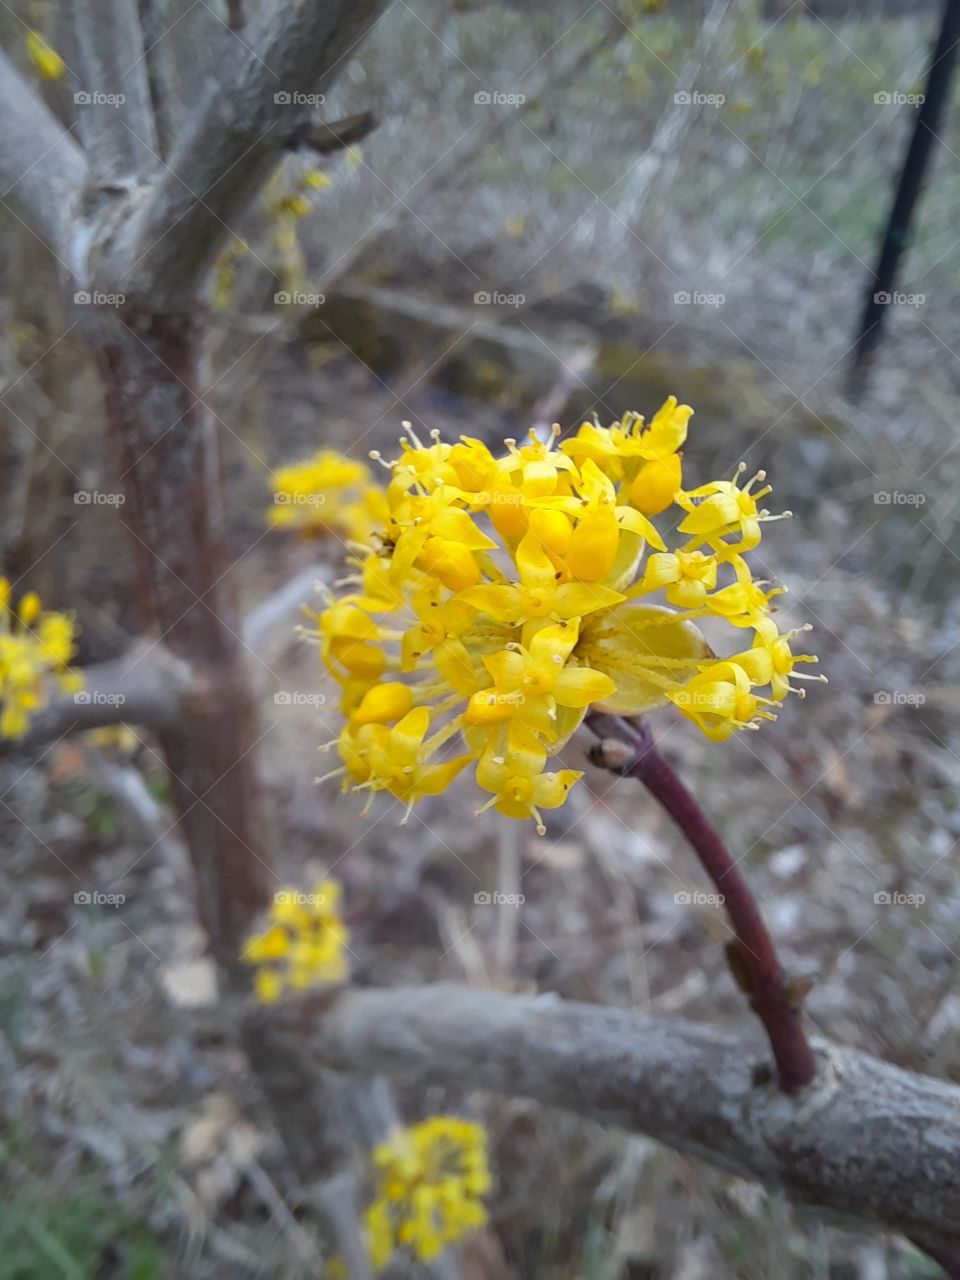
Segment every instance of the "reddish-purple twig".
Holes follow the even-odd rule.
[[[642,782],[683,831],[722,898],[737,941],[730,948],[731,966],[738,981],[749,996],[753,1008],[765,1027],[776,1063],[779,1085],[790,1094],[810,1084],[816,1072],[815,1059],[802,1027],[802,988],[787,980],[754,897],[725,844],[700,807],[695,798],[659,750],[644,722],[594,712],[587,719],[588,726],[601,740],[590,758],[607,769]]]

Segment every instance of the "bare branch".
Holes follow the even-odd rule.
[[[81,82],[77,105],[78,128],[99,186],[104,187],[122,186],[156,165],[158,143],[145,58],[143,34],[136,0],[73,0],[70,6],[73,55]]]
[[[166,0],[140,0],[139,7],[147,79],[153,111],[159,154],[165,160],[172,147],[183,111],[183,88],[177,60],[175,42],[167,38],[170,19]]]
[[[901,1232],[954,1258],[960,1245],[960,1087],[899,1069],[866,1054],[821,1041],[816,1043],[817,1075],[808,1089],[786,1096],[767,1078],[765,1046],[719,1030],[546,996],[509,995],[451,985],[343,992],[316,1020],[316,1006],[301,1006],[314,1025],[311,1050],[319,1065],[423,1079],[463,1091],[478,1088],[509,1096],[522,1096],[653,1137],[682,1152],[782,1191],[793,1201],[848,1223]]]
[[[0,50],[0,99],[4,104],[3,130],[0,134],[0,202],[12,208],[46,243],[65,266],[69,258],[69,228],[89,176],[86,162],[80,149],[4,53]]]
[[[229,52],[224,71],[208,91],[192,123],[188,123],[150,200],[132,219],[119,248],[114,274],[126,293],[146,299],[155,310],[188,307],[194,301],[217,254],[253,196],[261,188],[291,136],[315,114],[315,95],[325,91],[344,68],[351,52],[374,22],[385,0],[319,0],[309,4],[277,0],[262,7]]]
[[[43,744],[74,733],[125,722],[160,729],[175,722],[191,681],[189,668],[160,646],[144,643],[121,657],[83,670],[84,688],[77,695],[59,695],[32,718],[28,734],[23,738],[4,742],[0,748],[2,754],[32,754]]]

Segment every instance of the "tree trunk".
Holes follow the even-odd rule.
[[[108,435],[127,500],[120,515],[131,535],[136,559],[138,600],[145,631],[190,665],[193,679],[178,723],[159,732],[170,774],[173,802],[195,870],[199,913],[218,960],[228,972],[236,972],[240,948],[254,915],[264,907],[270,883],[268,824],[264,790],[257,773],[254,750],[258,737],[255,701],[246,667],[224,533],[223,494],[217,423],[205,401],[200,326],[193,315],[158,315],[130,308],[104,321],[97,354],[105,392]]]

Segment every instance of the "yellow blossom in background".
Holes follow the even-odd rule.
[[[314,210],[313,196],[332,185],[332,179],[322,170],[312,168],[301,172],[288,187],[283,184],[289,180],[287,170],[281,170],[267,186],[264,197],[281,294],[295,295],[299,293],[308,293],[305,258],[299,241],[299,223]]]
[[[331,177],[323,171],[318,169],[311,169],[304,172],[301,181],[305,187],[314,190],[324,190],[331,186],[333,181]]]
[[[15,607],[10,582],[0,576],[0,738],[17,739],[27,732],[31,716],[47,704],[51,679],[62,692],[74,693],[82,689],[82,676],[68,668],[75,651],[74,640],[75,628],[72,616],[64,613],[43,611],[39,597],[33,591],[24,595]]]
[[[344,593],[313,615],[323,661],[342,687],[343,726],[337,741],[344,789],[387,792],[408,807],[442,790],[469,764],[488,798],[482,806],[543,827],[542,810],[560,807],[581,773],[549,766],[592,706],[629,715],[672,704],[715,742],[760,725],[797,686],[796,664],[817,661],[790,649],[796,632],[779,632],[774,603],[782,590],[754,580],[747,560],[772,516],[761,504],[770,491],[762,471],[745,482],[743,463],[730,478],[685,489],[683,451],[692,410],[671,396],[649,422],[632,412],[608,428],[588,421],[561,444],[554,433],[495,451],[476,438],[422,443],[409,426],[398,456],[384,465],[389,471],[380,523],[357,555]],[[728,640],[724,656],[713,652],[699,625],[708,619]]]
[[[89,731],[83,736],[86,743],[98,749],[114,751],[121,754],[128,755],[136,751],[141,741],[134,730],[125,724],[103,726]]]
[[[227,310],[233,301],[235,280],[238,266],[243,257],[249,253],[249,246],[245,240],[235,237],[229,243],[226,248],[218,257],[214,272],[213,303],[216,310]]]
[[[342,535],[354,542],[368,544],[375,529],[382,526],[387,516],[386,498],[382,487],[373,484],[368,466],[330,449],[323,449],[312,457],[279,469],[272,473],[273,505],[268,510],[268,522],[278,528],[291,528],[310,536]]]
[[[382,1270],[397,1250],[406,1249],[416,1258],[427,1262],[437,1257],[446,1247],[487,1222],[487,1212],[482,1199],[490,1190],[486,1132],[481,1125],[455,1117],[437,1116],[398,1131],[372,1152],[377,1197],[363,1216],[373,1269]]]
[[[39,33],[33,30],[29,30],[26,35],[25,42],[26,53],[30,61],[42,78],[52,80],[60,78],[66,70],[66,65],[61,57]]]
[[[256,997],[263,1003],[275,1003],[286,993],[341,982],[347,977],[348,968],[345,952],[349,933],[339,914],[341,890],[337,881],[325,880],[316,884],[311,892],[305,893],[290,887],[277,891],[270,909],[267,926],[262,932],[248,939],[243,955],[245,962],[256,967],[254,983]]]

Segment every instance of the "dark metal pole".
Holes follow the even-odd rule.
[[[862,378],[880,339],[887,297],[892,294],[900,258],[909,244],[912,217],[923,186],[931,153],[948,99],[960,31],[960,0],[945,0],[939,33],[928,70],[923,101],[919,107],[916,122],[901,172],[873,277],[867,289],[853,360],[854,380]]]

